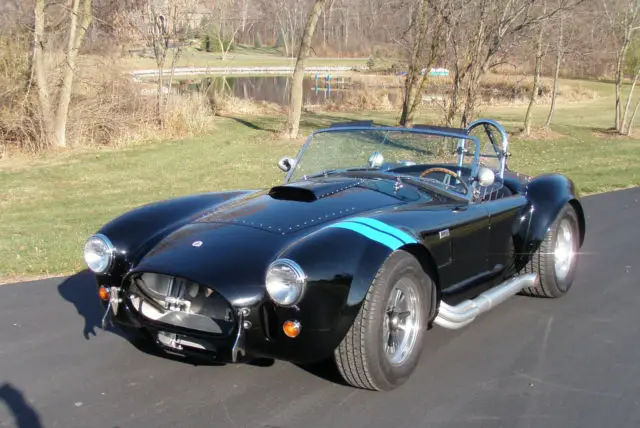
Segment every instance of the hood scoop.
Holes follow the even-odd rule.
[[[286,185],[276,186],[270,189],[268,195],[274,199],[281,200],[304,202],[313,202],[352,188],[357,186],[362,183],[363,179],[352,179],[341,177],[340,178],[320,180],[321,181],[304,181]]]

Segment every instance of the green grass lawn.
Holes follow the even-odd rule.
[[[177,67],[236,67],[265,66],[294,66],[296,58],[284,56],[281,51],[269,47],[259,48],[240,46],[235,51],[229,52],[226,59],[222,61],[220,53],[201,51],[192,47],[186,48],[181,54],[177,63]],[[362,66],[366,65],[367,58],[330,58],[312,57],[307,60],[307,66]],[[148,69],[156,69],[155,59],[151,57],[142,57],[135,54],[124,58],[122,62],[124,67],[131,70]],[[170,68],[171,57],[170,53],[166,68]]]
[[[82,248],[86,237],[107,221],[131,208],[148,202],[180,195],[226,189],[267,187],[280,182],[284,176],[275,165],[280,156],[295,155],[302,141],[280,141],[273,131],[279,129],[284,117],[242,117],[254,127],[229,118],[216,118],[216,130],[205,137],[140,145],[126,149],[106,149],[81,153],[49,154],[37,160],[8,160],[0,164],[0,279],[68,273],[83,269]],[[511,168],[533,175],[546,172],[561,172],[574,179],[583,194],[640,185],[640,140],[607,135],[601,131],[609,127],[613,121],[609,84],[592,83],[603,95],[591,100],[559,105],[552,135],[530,139],[513,136],[511,143]],[[301,131],[305,133],[336,120],[371,118],[384,123],[394,124],[398,112],[305,114]],[[498,119],[513,133],[520,126],[526,106],[495,106],[481,115]],[[535,110],[535,121],[540,125],[546,116],[546,105]],[[436,121],[435,112],[424,112],[417,122]]]

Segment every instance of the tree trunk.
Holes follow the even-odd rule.
[[[406,127],[411,126],[414,118],[415,112],[419,103],[424,85],[428,77],[428,73],[431,65],[428,66],[424,76],[419,76],[422,68],[420,61],[424,43],[427,36],[428,24],[428,5],[427,1],[423,1],[419,15],[417,17],[417,31],[414,38],[408,72],[406,77],[401,117],[399,122],[401,126]]]
[[[66,65],[63,75],[59,96],[55,120],[55,139],[57,147],[66,147],[66,129],[69,107],[72,91],[78,52],[87,29],[91,22],[92,18],[92,7],[91,0],[86,0],[82,1],[82,10],[80,13],[80,6],[81,0],[72,0],[71,22],[69,32],[68,50],[65,61]],[[78,17],[81,17],[80,22],[78,22]]]
[[[285,128],[285,134],[290,138],[296,138],[298,134],[303,100],[303,82],[305,65],[306,59],[309,54],[311,42],[316,26],[318,20],[323,8],[328,0],[316,0],[311,12],[310,13],[304,31],[300,46],[293,76],[290,94],[290,103],[288,119]]]
[[[531,127],[532,111],[539,88],[540,84],[540,77],[542,64],[543,54],[542,44],[543,40],[544,27],[541,23],[539,30],[538,38],[536,42],[536,49],[535,66],[533,86],[529,102],[524,121],[524,129],[525,135],[529,136],[531,132]]]
[[[632,134],[632,130],[635,117],[639,107],[640,107],[640,102],[638,102],[635,107],[634,110],[634,111],[629,121],[626,134],[627,136],[631,136]]]
[[[468,82],[466,98],[464,107],[460,123],[460,128],[466,128],[470,124],[473,119],[475,112],[476,102],[476,98],[477,90],[480,84],[480,76],[476,77],[472,76]]]
[[[560,14],[560,22],[556,56],[556,60],[554,72],[554,79],[552,93],[551,103],[548,115],[544,125],[544,129],[549,129],[551,124],[552,118],[555,111],[556,101],[558,91],[559,83],[559,73],[562,60],[563,52],[563,42],[564,20],[564,14]]]
[[[453,91],[452,89],[451,100],[446,114],[445,121],[447,126],[452,126],[454,119],[459,107],[459,103],[458,101],[461,88],[461,81],[459,71],[456,65],[454,68]]]
[[[622,133],[621,113],[621,98],[623,75],[623,67],[627,49],[631,39],[625,36],[622,45],[617,55],[616,70],[615,97],[615,130],[620,133]]]
[[[627,121],[628,114],[634,90],[637,82],[640,77],[640,69],[639,67],[635,74],[630,90],[627,100],[624,113],[621,120],[621,130],[620,128],[621,133],[625,133],[625,125]]]
[[[50,95],[45,62],[45,42],[44,38],[45,18],[44,14],[45,0],[37,0],[35,4],[34,13],[34,53],[33,66],[37,85],[40,108],[43,124],[43,138],[46,145],[51,145],[54,141],[54,122],[52,114]]]
[[[248,1],[246,0],[242,0],[242,13],[241,30],[244,36],[246,29],[246,28],[248,16]]]

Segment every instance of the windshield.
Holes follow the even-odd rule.
[[[461,134],[447,133],[424,129],[373,128],[328,129],[316,132],[306,142],[299,154],[294,167],[287,177],[288,181],[297,181],[316,176],[335,174],[347,171],[378,171],[401,176],[410,176],[448,187],[454,177],[438,171],[421,176],[429,167],[445,167],[466,178],[475,173],[478,162],[478,140]],[[466,190],[457,185],[454,190],[466,194]]]

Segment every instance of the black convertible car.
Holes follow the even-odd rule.
[[[358,388],[389,391],[406,381],[417,365],[427,332],[433,325],[458,330],[516,294],[556,298],[566,294],[574,281],[579,252],[585,236],[585,215],[572,182],[563,175],[551,174],[531,177],[508,170],[507,134],[495,120],[479,120],[463,130],[419,125],[411,128],[377,126],[372,123],[337,124],[313,133],[295,158],[282,158],[277,164],[287,174],[283,184],[263,190],[238,190],[189,196],[142,206],[111,221],[89,238],[84,249],[85,261],[96,277],[98,295],[106,308],[102,326],[109,320],[143,337],[169,353],[202,357],[221,362],[239,362],[259,358],[280,359],[304,364],[333,358],[346,382]]]

